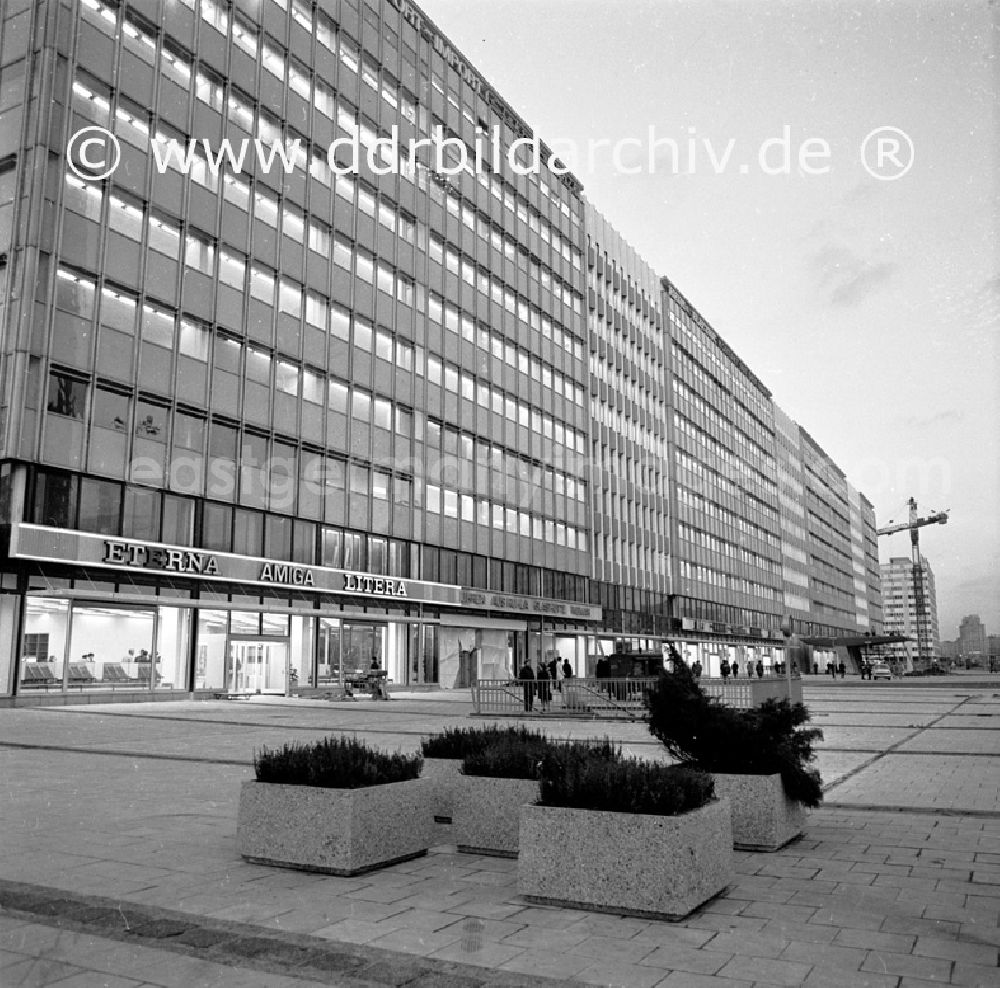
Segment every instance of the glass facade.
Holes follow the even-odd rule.
[[[385,0],[261,0],[253,16],[226,0],[9,0],[0,20],[0,522],[48,540],[52,555],[8,554],[0,590],[0,694],[278,692],[356,680],[374,659],[396,685],[458,687],[561,655],[581,674],[610,647],[654,649],[698,620],[748,628],[764,648],[787,602],[771,396],[673,286],[659,278],[584,199],[573,175],[513,169],[506,151],[533,132],[419,9]],[[835,613],[862,614],[852,555],[862,549],[868,619],[878,576],[870,505],[835,484],[832,496],[819,483],[809,540],[848,517],[847,561],[811,553],[838,573],[810,597]],[[313,592],[312,573],[355,573],[367,588],[414,581],[453,593],[448,604]],[[120,142],[120,165],[104,180],[87,180],[67,165],[66,144],[82,127],[106,127]],[[200,567],[228,556],[274,566],[288,579],[216,581]],[[436,136],[448,138],[443,170],[407,143]],[[72,554],[86,535],[120,547],[106,560]],[[240,169],[213,156],[224,140],[249,150]],[[500,154],[474,169],[480,139],[497,140]],[[822,452],[801,454],[807,492]],[[133,572],[139,555],[162,561],[162,574]]]

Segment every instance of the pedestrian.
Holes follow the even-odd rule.
[[[838,667],[839,674],[841,679],[844,679],[846,675],[846,667],[845,662],[841,661]]]
[[[813,671],[814,675],[818,675],[819,670],[819,666],[818,661],[814,661],[813,666]]]
[[[542,713],[549,712],[552,694],[551,689],[551,680],[549,672],[549,665],[552,664],[539,661],[536,677],[536,689],[541,708]]]
[[[525,663],[522,667],[518,675],[518,679],[522,682],[524,711],[529,713],[533,711],[534,688],[534,674],[529,663]]]
[[[827,674],[831,675],[831,678],[835,678],[835,670],[832,662],[828,661],[826,666],[827,670]]]
[[[574,673],[572,668],[568,660],[564,660],[562,667],[563,679],[566,680],[573,678]]]
[[[559,674],[559,657],[557,653],[550,661],[547,666],[550,680],[557,690],[562,688],[558,685]]]
[[[692,667],[692,671],[696,680],[700,680],[702,674],[703,668],[702,664],[700,660],[696,660]]]
[[[720,670],[724,683],[727,682],[730,674],[730,665],[728,659],[723,659],[721,663]]]
[[[734,679],[738,678],[739,670],[739,664],[735,659],[731,665],[731,669],[732,675]]]
[[[764,666],[762,660],[758,659],[756,665],[756,671],[758,679],[762,679],[764,674]]]

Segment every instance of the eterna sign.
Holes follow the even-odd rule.
[[[219,575],[218,559],[213,555],[193,550],[176,549],[108,540],[104,540],[103,562],[115,565],[131,566],[189,574]]]

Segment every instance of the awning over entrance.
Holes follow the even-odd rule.
[[[801,636],[800,640],[805,644],[813,647],[825,649],[833,649],[838,647],[853,648],[859,648],[889,644],[894,644],[917,640],[911,637],[897,634],[886,634],[882,635],[860,635],[833,637],[815,637]]]

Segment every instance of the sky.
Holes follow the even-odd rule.
[[[990,633],[1000,634],[1000,196],[1000,5],[978,2],[803,2],[685,0],[423,0],[420,6],[497,91],[573,169],[588,197],[660,276],[668,276],[771,391],[778,405],[801,424],[875,506],[878,526],[905,519],[907,498],[916,498],[920,515],[951,509],[950,522],[920,529],[920,547],[935,573],[941,639],[955,639],[962,616],[978,612]],[[881,560],[910,554],[909,536],[905,532],[879,538]],[[861,150],[866,134],[895,127],[910,140],[881,131]],[[589,142],[622,140],[617,153]]]

